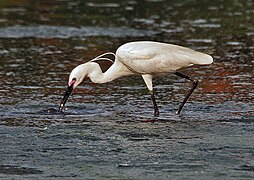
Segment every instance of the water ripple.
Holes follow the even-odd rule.
[[[66,39],[74,37],[80,37],[101,36],[118,37],[137,37],[150,36],[156,34],[157,34],[157,32],[150,30],[140,30],[132,28],[112,27],[106,27],[108,28],[100,27],[82,27],[80,28],[64,26],[44,26],[40,25],[42,26],[14,26],[10,27],[0,28],[0,38],[59,38]]]

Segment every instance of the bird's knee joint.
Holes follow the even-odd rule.
[[[198,80],[193,80],[193,85],[197,86],[199,82]]]
[[[149,90],[149,94],[152,95],[154,94],[153,90]]]

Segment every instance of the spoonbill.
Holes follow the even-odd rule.
[[[181,111],[184,105],[198,84],[198,80],[195,80],[177,71],[178,70],[195,64],[200,65],[212,64],[213,59],[210,55],[203,53],[184,47],[176,45],[158,42],[148,41],[137,41],[135,42],[131,42],[121,45],[117,50],[115,54],[111,52],[105,53],[83,64],[79,65],[73,69],[69,76],[68,86],[63,98],[59,107],[59,111],[62,112],[67,101],[72,91],[87,77],[94,83],[106,83],[123,76],[136,75],[141,75],[150,93],[154,110],[154,116],[159,116],[159,110],[155,98],[152,81],[154,76],[172,73],[180,77],[188,80],[192,82],[192,86],[186,95],[175,114],[180,114]],[[107,71],[103,73],[99,65],[96,61],[100,60],[107,60],[112,62],[111,67]],[[114,62],[106,56],[113,55],[115,59]]]

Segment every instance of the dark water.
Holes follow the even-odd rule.
[[[187,0],[181,1],[149,0],[135,1],[70,1],[66,0],[48,1],[23,0],[21,1],[9,0],[0,2],[0,140],[0,179],[168,179],[254,179],[254,74],[254,2],[249,0],[220,1],[222,0],[208,1]],[[53,111],[58,107],[66,87],[69,72],[77,65],[87,61],[102,53],[116,50],[121,44],[136,40],[153,40],[177,44],[206,52],[212,52],[215,61],[212,65],[185,69],[182,72],[200,80],[200,85],[184,108],[181,116],[176,116],[175,112],[189,87],[189,83],[172,75],[159,77],[154,80],[156,94],[161,114],[159,117],[153,117],[152,105],[144,83],[141,77],[130,77],[122,78],[110,83],[100,85],[85,81],[70,98],[64,115]]]

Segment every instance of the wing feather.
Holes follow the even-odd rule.
[[[138,73],[165,73],[174,71],[181,68],[190,66],[194,64],[209,64],[213,61],[212,57],[206,54],[198,52],[194,50],[180,46],[176,45],[147,41],[140,41],[138,42],[133,42],[127,43],[119,47],[116,53],[117,59],[127,66],[130,69]]]

